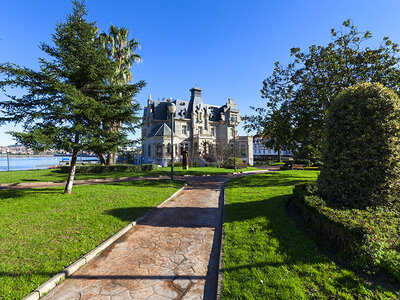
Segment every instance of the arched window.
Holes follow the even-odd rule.
[[[156,151],[157,155],[162,155],[162,144],[158,143],[157,146],[157,153]]]

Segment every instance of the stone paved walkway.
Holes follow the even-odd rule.
[[[217,277],[220,245],[222,202],[221,191],[224,184],[230,176],[218,177],[195,177],[187,179],[188,185],[183,191],[148,216],[98,256],[46,295],[43,299],[214,299],[217,291]]]

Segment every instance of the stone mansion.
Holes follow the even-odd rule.
[[[170,101],[175,104],[176,109],[174,120],[174,155],[175,161],[181,161],[183,151],[187,149],[189,156],[189,161],[197,161],[203,166],[209,164],[234,156],[234,149],[236,149],[236,156],[253,166],[253,140],[251,136],[237,136],[237,126],[240,122],[239,110],[232,99],[228,99],[228,102],[222,106],[205,104],[202,99],[201,94],[202,89],[195,87],[190,90],[191,96],[189,101],[174,99]],[[171,117],[167,107],[168,101],[152,100],[150,95],[147,105],[144,110],[144,123],[142,129],[142,156],[144,163],[155,163],[165,166],[171,161]]]

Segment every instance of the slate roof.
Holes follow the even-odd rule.
[[[176,107],[176,111],[175,116],[178,119],[192,119],[191,113],[197,111],[201,106],[204,110],[202,115],[207,115],[210,121],[219,122],[221,118],[221,112],[223,112],[226,107],[226,105],[221,106],[204,104],[201,95],[201,89],[196,87],[195,87],[190,90],[191,92],[191,97],[189,101],[183,100],[173,99],[171,103],[174,103]],[[167,104],[168,102],[165,100],[151,100],[150,96],[148,106],[144,110],[144,117],[146,117],[148,109],[150,112],[150,118],[153,120],[163,121],[167,121],[169,116]]]
[[[163,101],[153,100],[150,105],[152,113],[152,119],[157,120],[168,120],[168,115],[167,102]],[[191,112],[189,109],[189,101],[181,100],[175,100],[171,101],[176,105],[176,113],[175,115],[177,119],[191,119]],[[224,106],[220,106],[210,105],[204,104],[203,108],[207,109],[210,121],[214,121],[216,122],[220,121],[220,113],[223,109]],[[147,110],[149,107],[144,108],[144,116],[146,116]]]
[[[163,123],[158,125],[157,125],[147,137],[160,136],[170,136],[171,134],[171,130],[169,126],[165,123]]]

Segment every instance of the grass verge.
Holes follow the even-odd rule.
[[[74,187],[73,194],[69,195],[61,194],[63,188],[56,188],[13,190],[2,191],[0,195],[0,262],[0,299],[20,299],[93,248],[120,229],[166,199],[178,189],[183,186],[182,182],[161,181],[147,181],[81,186]]]
[[[67,181],[67,174],[61,173],[56,169],[46,169],[44,170],[37,170],[15,171],[0,172],[0,184],[5,183],[37,182]],[[96,173],[86,174],[76,174],[75,179],[80,180],[106,178],[128,177],[149,176],[170,176],[170,167],[163,167],[155,171],[141,172],[118,172],[95,174]],[[187,175],[215,175],[233,173],[234,169],[229,169],[213,167],[194,167],[187,170],[183,170],[182,167],[174,167],[174,173],[176,176]],[[260,170],[251,166],[246,169],[241,169],[240,172],[245,171]]]
[[[398,299],[399,296],[385,289],[367,284],[357,277],[352,271],[341,268],[317,250],[316,243],[304,235],[301,231],[287,215],[285,205],[292,196],[293,186],[298,183],[308,181],[315,181],[318,173],[314,171],[283,171],[281,172],[242,177],[229,181],[226,187],[226,202],[224,276],[223,299]]]

